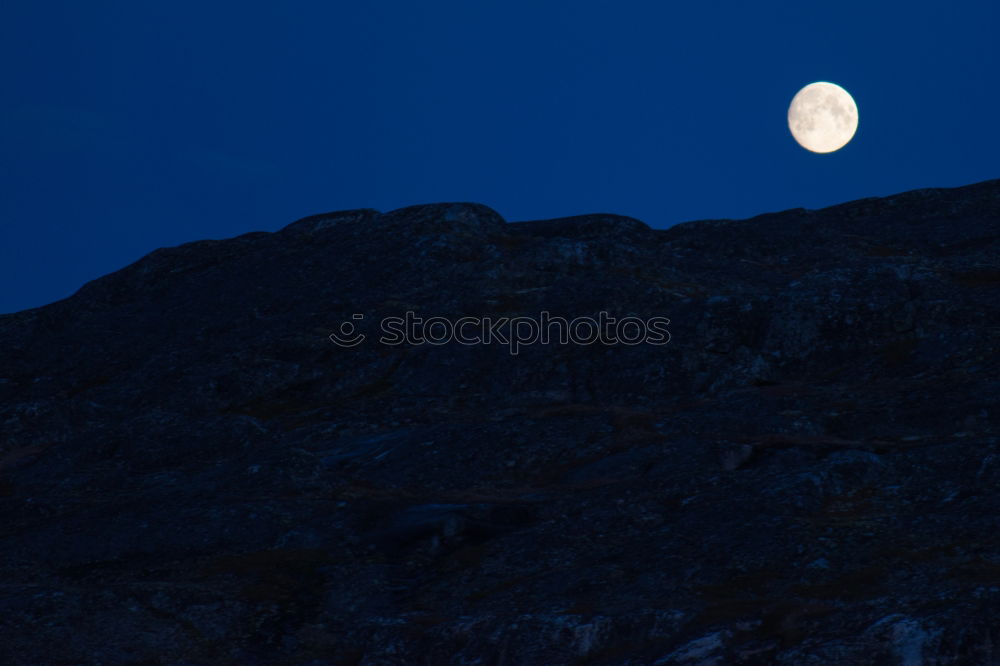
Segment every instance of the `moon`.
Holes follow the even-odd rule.
[[[847,144],[853,137],[858,127],[858,110],[855,101],[845,89],[833,83],[820,81],[808,84],[795,95],[789,107],[787,116],[789,128],[793,137],[803,148],[816,153],[830,153],[838,150]]]

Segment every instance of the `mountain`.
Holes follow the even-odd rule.
[[[478,203],[432,204],[392,211],[354,210],[311,216],[282,229],[161,249],[51,305],[0,318],[0,663],[137,665],[506,664],[1000,664],[1000,410],[1000,184],[999,180],[960,188],[922,190],[815,210],[792,210],[741,221],[706,219],[658,231],[635,219],[606,214],[512,223]],[[544,316],[551,340],[536,341]]]

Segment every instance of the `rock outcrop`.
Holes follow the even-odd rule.
[[[392,211],[355,210],[312,216],[278,231],[161,249],[49,306],[0,318],[0,664],[519,664],[983,664],[1000,662],[1000,407],[1000,180],[962,188],[918,191],[814,211],[794,210],[741,221],[703,220],[657,231],[632,218],[604,214],[511,224],[481,204],[437,204]],[[669,342],[519,345],[380,341],[380,321],[410,312],[419,317],[537,320],[541,317],[669,318]],[[348,348],[330,335],[366,337]]]

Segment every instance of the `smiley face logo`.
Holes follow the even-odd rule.
[[[339,330],[330,334],[329,339],[339,346],[348,348],[357,346],[365,340],[366,336],[357,331],[355,324],[351,321],[346,321],[341,323]],[[356,321],[363,320],[364,314],[353,314],[352,319]]]

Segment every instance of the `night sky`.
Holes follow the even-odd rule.
[[[362,206],[383,210],[437,201],[475,201],[491,206],[510,221],[604,212],[634,216],[657,228],[693,219],[748,216],[795,207],[811,208],[918,188],[962,185],[1000,176],[1000,2],[803,2],[787,3],[523,1],[385,2],[49,2],[6,0],[0,7],[0,286],[0,313],[34,307],[68,296],[87,281],[116,270],[158,247],[281,227],[301,216]],[[818,156],[797,146],[785,125],[788,104],[800,87],[817,79],[836,82],[854,95],[861,122],[853,141],[838,152]]]

